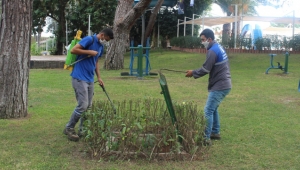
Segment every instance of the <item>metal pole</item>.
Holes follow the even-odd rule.
[[[137,61],[138,67],[137,69],[138,73],[138,79],[142,79],[143,75],[143,47],[142,45],[138,45],[138,63]]]
[[[194,34],[194,15],[196,14],[193,14],[192,25],[192,37]]]
[[[287,74],[288,74],[288,62],[289,52],[286,52],[285,55],[285,60],[284,73]]]
[[[184,17],[184,35],[185,37],[186,25],[186,17]]]
[[[237,5],[239,4],[235,4],[235,28],[234,41],[234,48],[236,48],[236,44],[237,32]]]
[[[193,14],[193,16],[192,20],[193,18],[192,23],[192,37],[194,34],[194,21],[195,17],[194,16],[198,14]],[[199,14],[198,16],[200,16]]]
[[[179,20],[178,18],[177,31],[177,37],[179,37]]]
[[[66,47],[68,44],[68,25],[66,20]]]
[[[192,19],[193,18],[185,17],[184,22],[184,37],[186,34],[185,35],[186,30],[186,18]]]
[[[91,36],[90,27],[90,15],[89,13],[88,24],[88,35]]]

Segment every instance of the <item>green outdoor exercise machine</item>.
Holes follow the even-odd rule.
[[[130,54],[130,59],[129,72],[123,72],[122,71],[121,76],[136,76],[139,78],[137,79],[142,79],[144,75],[145,76],[153,75],[157,76],[159,74],[155,73],[151,73],[150,70],[151,70],[149,56],[150,58],[150,48],[151,50],[150,43],[150,39],[148,38],[147,40],[146,47],[144,47],[141,45],[139,45],[136,47],[133,46],[133,41],[131,41]],[[134,66],[135,58],[137,58],[137,67],[135,68]],[[134,52],[137,51],[137,53]],[[145,52],[145,53],[142,52],[146,51]]]
[[[268,74],[268,71],[271,69],[280,69],[284,71],[284,74],[288,74],[288,59],[290,54],[288,53],[290,52],[285,52],[285,63],[283,68],[281,64],[280,66],[280,62],[277,62],[277,66],[274,66],[273,64],[273,60],[274,56],[278,55],[276,54],[269,54],[270,58],[270,62],[271,66],[266,70],[265,74]]]

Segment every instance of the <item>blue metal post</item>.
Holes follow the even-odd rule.
[[[288,74],[288,64],[289,52],[286,52],[285,55],[285,62],[284,73],[287,74]]]
[[[268,74],[268,71],[273,68],[274,68],[273,63],[273,57],[277,55],[275,54],[269,54],[271,58],[270,59],[270,64],[271,66],[266,70],[265,74]]]
[[[133,70],[134,56],[134,51],[133,44],[134,46],[133,42],[134,43],[132,39],[131,43],[130,52],[130,64],[129,69],[130,67],[130,71],[129,75],[132,75],[133,74]]]
[[[142,45],[138,45],[138,60],[137,65],[138,79],[142,79],[143,75],[143,47]]]

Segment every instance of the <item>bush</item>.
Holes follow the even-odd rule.
[[[174,107],[177,119],[177,124],[173,125],[171,119],[164,101],[156,99],[142,99],[134,101],[133,100],[118,102],[117,105],[118,110],[116,114],[114,114],[110,104],[108,101],[98,101],[93,103],[92,109],[84,114],[85,120],[84,125],[85,143],[89,152],[93,157],[102,158],[107,158],[122,159],[131,157],[134,158],[143,157],[150,160],[159,157],[161,153],[170,153],[164,155],[174,158],[179,158],[183,150],[187,153],[185,156],[191,158],[196,154],[200,153],[202,139],[203,141],[204,121],[203,114],[198,111],[197,107],[194,103],[190,102],[182,104],[174,103]]]
[[[41,55],[41,53],[42,49],[37,47],[37,45],[34,41],[34,43],[31,43],[31,47],[30,52],[31,55]]]
[[[183,36],[179,37],[175,37],[170,40],[170,45],[173,46],[179,47],[182,48],[192,48],[190,49],[197,48],[203,48],[203,46],[199,37],[186,36]]]
[[[294,40],[290,37],[275,35],[267,35],[267,36],[263,38],[259,38],[255,40],[254,45],[255,45],[257,50],[270,49],[280,50],[285,49],[288,51],[291,47],[292,48],[296,51],[300,51],[300,35],[296,35],[294,36]],[[189,49],[198,48],[204,48],[204,47],[198,37],[186,36],[182,36],[180,37],[176,37],[172,38],[170,42],[171,46],[174,46],[182,48],[191,48]],[[244,38],[242,39],[238,38],[236,42],[238,48],[238,44],[247,48],[247,49],[251,49],[252,47],[252,40],[248,38]],[[225,48],[234,48],[234,40],[233,38],[229,38],[228,42],[221,45]]]

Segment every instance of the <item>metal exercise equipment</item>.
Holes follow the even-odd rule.
[[[274,66],[273,64],[273,60],[274,56],[278,55],[276,54],[269,54],[270,58],[270,64],[271,66],[266,70],[265,74],[268,74],[268,71],[271,69],[280,69],[284,71],[284,74],[288,74],[288,59],[290,54],[288,53],[290,52],[285,52],[285,62],[284,67],[279,63],[281,62],[277,62],[277,66]]]

